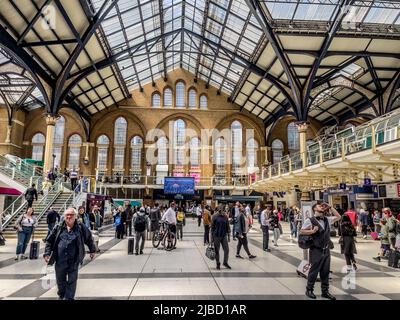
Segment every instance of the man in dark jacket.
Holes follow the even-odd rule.
[[[33,201],[36,200],[36,201],[38,200],[38,196],[37,191],[35,187],[35,185],[33,182],[32,186],[25,191],[25,198],[28,203],[28,208],[32,207]]]
[[[330,251],[331,247],[330,232],[330,226],[337,221],[340,221],[341,217],[339,213],[327,203],[318,202],[311,207],[314,213],[314,217],[305,219],[300,234],[313,237],[313,243],[309,251],[311,267],[309,271],[306,292],[306,296],[312,299],[316,299],[314,292],[314,287],[319,272],[321,281],[322,297],[331,300],[337,300],[329,291],[329,277],[331,256]],[[327,216],[329,212],[331,215]]]
[[[229,246],[228,244],[230,231],[229,220],[227,214],[226,215],[222,206],[218,208],[217,214],[212,215],[211,231],[212,237],[212,242],[214,243],[215,253],[216,257],[217,269],[220,270],[220,259],[219,252],[221,243],[224,253],[224,260],[223,264],[226,268],[231,269],[228,263],[229,251]]]
[[[48,232],[46,238],[42,240],[45,242],[48,237],[53,229],[56,223],[58,223],[60,220],[60,216],[56,210],[55,211],[53,207],[50,207],[50,209],[47,214],[46,220],[48,227]]]
[[[47,239],[44,255],[43,256],[47,264],[52,265],[55,261],[55,270],[58,289],[58,295],[60,300],[73,300],[75,295],[78,276],[78,270],[79,264],[82,264],[85,254],[85,244],[88,246],[91,260],[95,257],[96,248],[90,230],[83,224],[78,222],[76,218],[78,212],[73,208],[68,208],[64,213],[64,219],[63,223],[55,227]]]
[[[130,201],[126,201],[125,204],[126,223],[126,225],[125,232],[127,236],[132,236],[132,226],[133,210],[132,210]]]

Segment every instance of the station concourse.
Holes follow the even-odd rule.
[[[319,217],[318,206],[324,208],[310,251],[323,242],[322,255],[330,255],[329,292],[339,300],[400,300],[400,1],[379,0],[319,0],[315,1],[297,0],[3,0],[0,9],[0,300],[47,300],[72,298],[60,289],[61,263],[68,264],[78,277],[72,296],[79,300],[308,300],[306,288],[312,254],[298,245],[303,226]],[[229,253],[229,268],[222,264],[224,250],[220,249],[221,266],[205,254],[214,248],[215,237]],[[355,236],[341,235],[348,216]],[[319,301],[327,295],[317,280],[314,291]],[[140,240],[139,233],[146,239],[143,250],[131,244]],[[51,253],[57,252],[55,266],[45,264]],[[78,239],[85,239],[83,265],[77,267],[83,249]],[[349,250],[356,254],[351,265],[345,258]],[[340,221],[329,220],[339,213]],[[334,249],[326,246],[330,237]]]

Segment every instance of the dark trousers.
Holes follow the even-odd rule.
[[[210,227],[209,225],[204,225],[204,244],[208,244],[210,243],[209,239]]]
[[[177,233],[177,238],[181,240],[183,239],[183,224],[178,224],[176,225]]]
[[[34,202],[33,198],[32,200],[27,200],[28,206],[28,208],[31,208],[33,204],[33,200]]]
[[[137,231],[136,232],[136,237],[135,251],[138,252],[139,248],[139,243],[141,239],[140,250],[141,251],[143,251],[144,246],[146,237],[146,230],[141,232]]]
[[[356,263],[355,258],[353,253],[349,254],[345,254],[346,263],[349,267],[350,265],[351,267],[352,263]]]
[[[117,239],[123,239],[124,231],[124,225],[122,224],[116,227],[116,235]]]
[[[74,191],[77,185],[77,179],[75,178],[71,178],[70,181],[71,181],[71,185],[72,191]]]
[[[263,250],[264,250],[268,249],[269,243],[269,226],[262,226],[263,238]]]
[[[196,217],[198,218],[198,227],[200,227],[202,218],[201,216]]]
[[[314,290],[314,286],[319,272],[321,281],[321,288],[323,294],[329,291],[329,280],[330,264],[331,258],[329,249],[323,251],[322,249],[314,248],[310,248],[309,252],[311,267],[308,276],[307,286],[307,290],[312,291]]]
[[[239,255],[242,247],[242,245],[244,249],[249,256],[251,255],[251,254],[248,247],[248,242],[246,233],[243,233],[242,236],[244,237],[240,238],[237,234],[238,243],[237,248],[237,255]]]
[[[132,221],[127,221],[126,223],[125,230],[125,234],[128,236],[132,236]]]
[[[367,234],[368,226],[366,225],[362,225],[362,232],[363,236],[367,236]]]
[[[215,257],[217,265],[221,264],[220,263],[220,253],[219,255],[220,250],[220,246],[222,243],[222,248],[224,252],[224,258],[223,263],[226,264],[228,263],[229,251],[228,239],[226,235],[225,237],[214,237],[213,242],[214,240],[215,256]]]
[[[56,280],[58,288],[58,296],[62,299],[69,300],[73,300],[75,295],[77,283],[78,275],[78,265],[70,266],[64,264],[58,265],[56,262],[55,268]]]

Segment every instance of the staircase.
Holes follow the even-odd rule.
[[[61,192],[54,201],[50,206],[49,204],[49,208],[51,207],[55,210],[61,215],[63,214],[65,210],[64,207],[68,207],[72,205],[72,192],[68,191],[65,192]],[[46,210],[43,214],[39,219],[38,225],[36,229],[35,230],[35,237],[37,237],[37,239],[42,239],[46,237],[48,231],[47,218],[47,212],[50,210]]]
[[[5,157],[0,154],[0,180],[1,180],[8,185],[22,192],[33,183],[36,183],[39,191],[41,189],[41,185],[42,177],[43,173],[39,167],[36,167],[21,161],[18,162],[12,161]]]

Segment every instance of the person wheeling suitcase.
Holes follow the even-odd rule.
[[[27,259],[25,252],[28,244],[34,231],[34,229],[38,223],[37,218],[35,217],[33,208],[29,207],[25,214],[21,215],[17,220],[14,228],[17,232],[18,240],[16,250],[16,256],[15,260]]]

